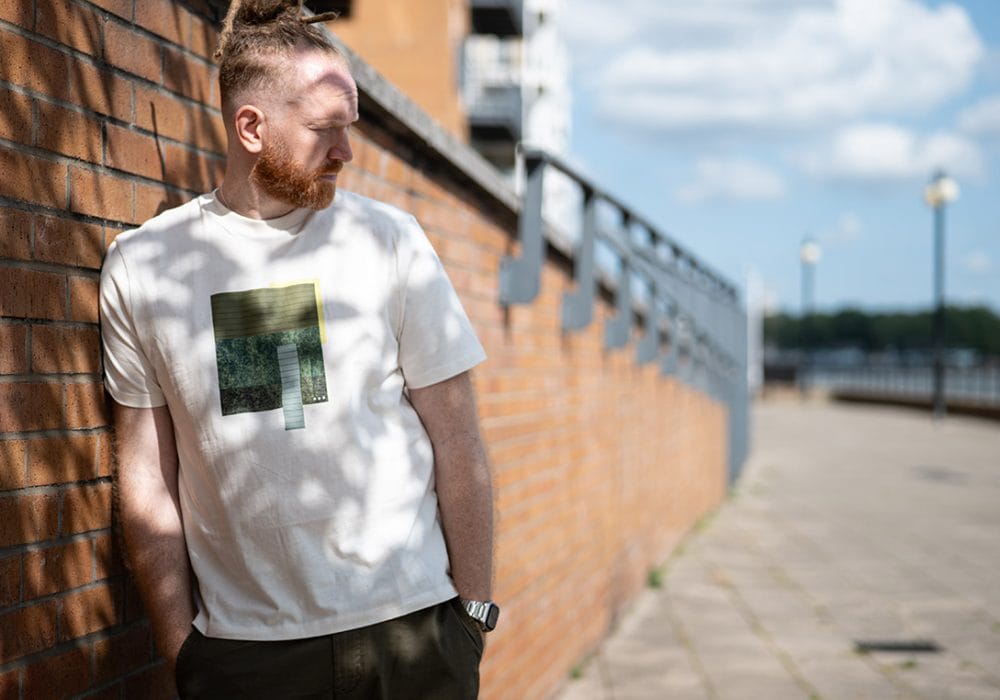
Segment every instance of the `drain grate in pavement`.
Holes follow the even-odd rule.
[[[920,653],[938,653],[943,650],[937,643],[931,640],[855,640],[855,651],[860,653],[881,652]]]

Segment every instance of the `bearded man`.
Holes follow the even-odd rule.
[[[107,387],[114,401],[120,512],[127,556],[156,638],[183,698],[475,698],[484,632],[495,626],[498,609],[491,600],[493,502],[469,370],[486,356],[435,254],[414,217],[389,206],[336,188],[338,173],[352,157],[348,130],[358,119],[358,93],[345,59],[295,1],[233,0],[216,52],[229,155],[222,186],[120,235],[109,249],[101,279],[101,311]]]

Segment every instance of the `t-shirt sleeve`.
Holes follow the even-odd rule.
[[[416,220],[410,216],[398,242],[398,266],[401,285],[402,311],[398,329],[399,361],[408,388],[421,388],[446,380],[470,369],[485,360],[486,354],[438,257]]]
[[[157,407],[166,404],[164,395],[156,380],[155,371],[145,352],[137,331],[133,315],[133,294],[127,266],[120,248],[116,242],[109,249],[101,274],[100,299],[101,333],[104,356],[105,386],[115,401],[122,405],[139,408]]]

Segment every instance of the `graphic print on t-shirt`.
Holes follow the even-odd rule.
[[[308,282],[283,286],[213,294],[211,304],[215,339],[222,415],[283,409],[286,430],[305,428],[303,405],[328,401],[322,349],[322,314],[316,282]]]

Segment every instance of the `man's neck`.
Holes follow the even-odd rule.
[[[247,218],[266,220],[279,218],[292,212],[296,208],[285,202],[281,202],[262,193],[250,184],[233,185],[227,177],[216,191],[216,196],[225,207]]]

